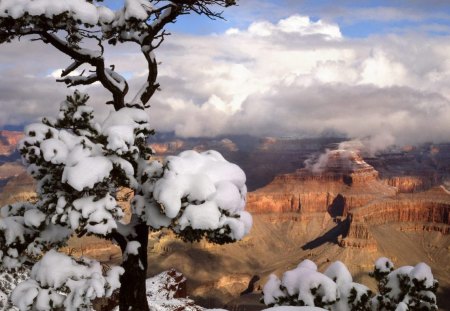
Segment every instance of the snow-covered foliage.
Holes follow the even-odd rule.
[[[61,104],[60,114],[56,120],[44,118],[42,123],[32,124],[26,128],[24,138],[18,145],[28,171],[37,181],[37,189],[38,199],[36,203],[19,203],[1,208],[0,231],[0,263],[6,268],[15,268],[28,257],[39,256],[43,251],[63,245],[71,233],[84,234],[108,235],[117,228],[117,220],[123,216],[123,210],[116,204],[115,195],[119,187],[137,187],[133,168],[142,154],[147,154],[145,138],[150,132],[147,115],[142,109],[132,108],[112,113],[102,125],[93,122],[93,109],[85,104],[89,97],[77,92]],[[110,130],[119,123],[128,136],[125,142],[115,131]],[[110,141],[121,142],[121,149],[110,145]],[[113,120],[127,120],[127,126]]]
[[[97,26],[101,26],[104,32],[111,31],[114,29],[119,29],[124,30],[135,25],[146,21],[153,14],[158,12],[156,7],[154,7],[150,1],[142,0],[126,0],[122,9],[114,11],[107,7],[102,5],[97,5],[94,1],[78,0],[61,0],[57,1],[45,0],[5,0],[0,3],[0,17],[5,18],[9,18],[20,21],[54,19],[58,22],[55,26],[63,27],[58,23],[63,23],[69,21],[77,21],[80,27],[81,25],[87,28],[91,28]]]
[[[335,311],[358,310],[363,310],[368,307],[370,298],[372,294],[371,290],[364,285],[353,282],[353,278],[345,265],[340,261],[336,261],[329,266],[325,271],[324,274],[333,280],[337,284],[339,291],[339,295],[340,297],[336,303],[331,306],[331,310]]]
[[[327,310],[338,311],[366,310],[381,311],[408,310],[437,310],[435,293],[437,288],[437,283],[432,274],[430,267],[424,263],[419,263],[415,267],[405,266],[393,271],[393,263],[387,258],[378,258],[375,264],[374,271],[371,275],[375,277],[378,282],[379,293],[373,297],[370,289],[364,285],[353,282],[353,278],[345,265],[341,262],[337,261],[328,266],[323,274],[317,271],[316,265],[308,260],[304,260],[295,269],[285,272],[281,280],[275,275],[271,274],[263,289],[262,301],[269,306],[300,306],[321,307]],[[280,309],[266,309],[269,310],[286,310]],[[292,307],[288,310],[297,310]]]
[[[51,250],[44,255],[42,259],[35,264],[31,270],[30,279],[20,283],[13,291],[11,297],[12,303],[21,310],[35,310],[39,311],[49,310],[62,307],[66,310],[90,310],[91,300],[100,297],[110,297],[114,290],[120,287],[119,277],[125,271],[120,267],[112,267],[104,276],[102,272],[102,266],[96,261],[85,258],[81,258],[77,261],[70,257],[53,250]]]
[[[339,298],[339,292],[336,283],[331,279],[325,275],[317,271],[317,266],[309,260],[304,260],[295,269],[285,272],[281,280],[274,275],[270,276],[269,280],[263,288],[263,299],[264,303],[270,306],[277,305],[282,305],[322,307],[329,306],[335,303]]]
[[[390,259],[385,257],[379,257],[375,262],[374,270],[373,275],[377,281],[381,280],[382,279],[387,275],[394,269],[394,265]]]
[[[249,231],[253,221],[250,214],[244,211],[246,197],[245,174],[237,165],[227,162],[217,151],[209,151],[201,153],[192,150],[183,152],[177,156],[169,156],[163,164],[153,162],[142,168],[141,179],[143,183],[142,194],[135,197],[132,203],[133,211],[154,228],[170,227],[183,238],[190,241],[198,240],[204,236],[209,240],[218,243],[222,243],[242,239]]]
[[[30,269],[25,266],[19,267],[21,268],[14,269],[7,271],[0,271],[0,311],[9,311],[18,310],[12,304],[9,298],[11,293],[18,284],[23,281],[29,278],[30,273]]]
[[[380,270],[378,265],[375,266],[375,270],[373,274],[376,278],[378,282],[379,294],[372,298],[372,305],[375,310],[438,310],[436,296],[435,294],[438,286],[438,282],[433,275],[430,267],[424,263],[420,263],[415,266],[404,266],[394,270],[391,262],[389,269],[391,271],[380,276],[379,271]]]
[[[162,311],[174,311],[178,310],[191,311],[201,311],[205,310],[218,311],[228,311],[223,309],[206,309],[195,304],[195,302],[185,296],[186,279],[182,274],[173,269],[163,272],[146,280],[146,297],[151,310]],[[31,270],[24,268],[17,270],[0,273],[0,311],[16,311],[19,310],[8,301],[9,294],[16,288],[17,284],[29,278]],[[62,278],[67,271],[59,273],[55,278]],[[92,272],[92,267],[85,266],[82,270],[91,269]],[[107,276],[105,279],[109,281],[115,279]],[[94,311],[94,308],[90,307],[85,310]],[[76,261],[71,261],[69,265],[73,265]],[[119,311],[118,306],[112,310]],[[98,291],[103,291],[99,287]],[[89,280],[85,284],[89,284]],[[64,261],[68,260],[65,257]]]
[[[5,206],[0,209],[0,265],[7,269],[14,269],[19,267],[27,258],[32,258],[40,254],[44,249],[48,249],[54,246],[57,247],[63,244],[71,234],[71,230],[52,223],[44,217],[45,213],[38,208],[36,204],[26,203],[17,203],[11,205]]]
[[[25,261],[37,258],[49,250],[63,245],[72,234],[82,235],[89,234],[111,238],[120,233],[125,241],[121,240],[124,261],[139,257],[141,243],[135,240],[134,224],[140,219],[144,224],[155,230],[168,226],[186,240],[192,241],[205,237],[214,242],[225,243],[240,239],[249,232],[252,222],[251,215],[244,211],[246,192],[245,175],[239,167],[227,161],[217,152],[211,151],[200,154],[194,151],[187,151],[178,156],[168,157],[163,164],[148,161],[151,151],[146,144],[146,139],[151,132],[147,114],[140,107],[127,107],[111,113],[102,124],[93,122],[93,109],[86,105],[89,96],[77,92],[62,103],[57,119],[44,118],[41,123],[28,126],[19,148],[29,173],[36,179],[38,200],[34,203],[19,203],[1,208],[0,224],[0,265],[8,269],[18,268]],[[43,279],[51,265],[56,263],[57,253],[49,251],[33,269],[30,280],[19,285],[13,296],[13,302],[23,310],[33,305],[36,310],[44,310],[47,305],[83,308],[89,305],[88,300],[107,294],[99,284],[111,284],[101,278],[86,278],[89,274],[100,266],[85,260],[76,264],[71,258],[59,257],[60,264],[69,269],[58,276],[67,281]],[[128,226],[119,222],[124,213],[115,200],[117,192],[121,187],[132,188],[136,194],[131,208],[135,216]],[[143,262],[140,258],[137,262],[140,270],[145,271]],[[80,264],[91,268],[82,270]]]

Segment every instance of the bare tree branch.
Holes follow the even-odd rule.
[[[61,76],[61,77],[65,77],[66,76],[75,70],[84,63],[77,61],[75,61],[64,70],[62,71]]]
[[[113,94],[114,108],[118,110],[125,107],[125,96],[128,91],[128,86],[126,83],[126,87],[122,88],[116,83],[114,83],[114,79],[110,79],[110,75],[105,70],[104,60],[100,52],[82,49],[75,49],[54,34],[45,32],[41,34],[45,41],[51,44],[57,49],[73,58],[76,62],[87,63],[95,67],[96,73],[96,77],[101,84],[109,91]]]
[[[82,76],[68,76],[63,79],[57,79],[57,82],[63,82],[70,87],[72,86],[83,85],[89,85],[99,81],[97,74],[93,74],[86,77]]]
[[[148,6],[143,6],[148,18],[123,17],[127,9],[127,4],[116,12],[114,20],[106,22],[98,20],[97,24],[89,24],[81,23],[69,12],[60,15],[56,18],[49,18],[43,15],[39,16],[26,15],[19,19],[8,16],[0,18],[0,43],[9,42],[13,39],[34,34],[40,35],[40,40],[53,46],[73,59],[73,63],[64,70],[57,82],[65,82],[68,86],[87,85],[98,81],[112,94],[113,100],[106,103],[113,103],[116,110],[126,107],[125,98],[129,88],[125,79],[116,72],[107,68],[104,57],[104,42],[114,45],[118,42],[133,42],[139,45],[147,63],[148,75],[145,83],[128,105],[141,105],[145,107],[152,96],[160,86],[157,82],[158,64],[155,59],[154,50],[160,47],[168,33],[163,29],[169,24],[175,22],[178,16],[193,13],[204,15],[212,19],[222,18],[222,12],[215,9],[237,4],[234,0],[150,0]],[[74,77],[68,75],[84,64],[94,67],[96,73],[86,77],[82,76]],[[84,39],[96,41],[100,50],[85,49],[81,47]]]

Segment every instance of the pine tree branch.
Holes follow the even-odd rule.
[[[66,76],[75,70],[84,63],[77,61],[75,61],[64,70],[62,71],[61,76],[61,77],[65,77]]]
[[[55,81],[59,82],[63,82],[69,87],[80,85],[89,85],[99,81],[97,74],[93,74],[86,77],[82,76],[68,76],[63,79],[58,79]]]
[[[99,51],[93,52],[91,50],[81,49],[76,49],[72,47],[66,42],[62,40],[53,33],[43,32],[41,35],[45,42],[49,43],[60,51],[73,58],[76,62],[87,63],[95,67],[96,75],[97,80],[109,91],[112,93],[115,111],[125,107],[125,96],[128,91],[128,85],[122,88],[116,83],[114,77],[112,80],[110,74],[105,67],[104,59]]]

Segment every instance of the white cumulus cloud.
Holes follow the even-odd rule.
[[[224,33],[205,36],[174,34],[164,42],[155,55],[161,61],[159,81],[162,88],[151,101],[150,116],[156,131],[174,131],[181,136],[209,136],[233,134],[310,136],[332,131],[356,138],[373,137],[374,150],[385,142],[412,143],[449,140],[450,130],[450,37],[434,37],[423,34],[394,35],[388,34],[359,39],[345,37],[337,24],[295,14],[275,22],[259,20],[244,28],[232,28]],[[53,82],[47,77],[37,78],[44,68],[62,68],[70,62],[54,50],[41,48],[33,52],[40,54],[40,62],[19,62],[30,58],[29,49],[40,44],[19,42],[8,46],[7,53],[0,54],[0,63],[18,63],[14,68],[0,69],[0,103],[4,108],[0,114],[0,122],[24,123],[35,117],[54,113],[58,106],[57,102],[64,99],[64,87]],[[135,46],[120,46],[107,55],[118,72],[130,72],[130,98],[144,81],[145,60]],[[104,103],[109,96],[96,85],[88,89],[97,109],[105,109]],[[31,73],[36,78],[23,80],[25,75]],[[34,86],[27,90],[21,80]]]

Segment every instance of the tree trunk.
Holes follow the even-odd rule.
[[[140,248],[138,249],[139,255],[132,255],[124,256],[124,260],[122,266],[125,270],[125,271],[120,280],[121,282],[119,308],[120,311],[149,311],[146,295],[146,283],[145,285],[147,269],[147,249],[149,228],[144,224],[140,224],[135,227],[137,235],[134,240],[140,243]]]

